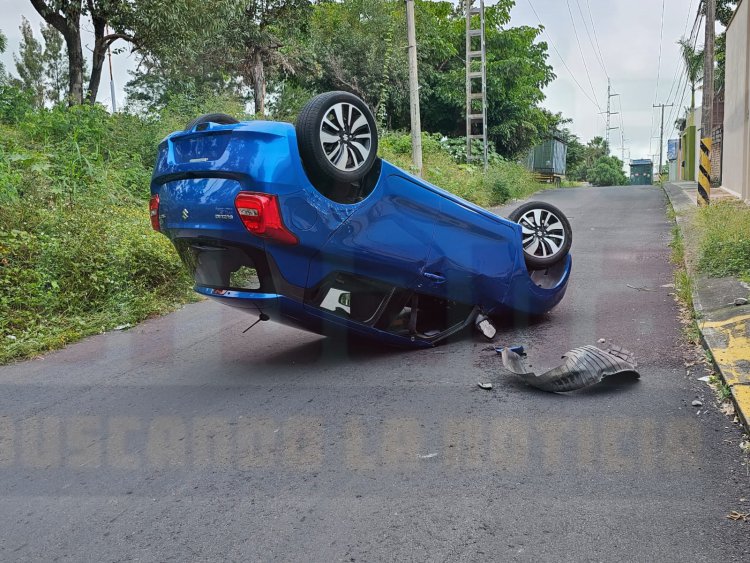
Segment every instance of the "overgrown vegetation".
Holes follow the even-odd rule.
[[[191,284],[168,240],[150,229],[147,210],[148,187],[156,144],[169,131],[183,126],[186,120],[205,109],[185,102],[165,109],[159,119],[145,119],[129,114],[110,115],[100,106],[83,105],[71,108],[31,109],[35,101],[16,88],[7,86],[0,89],[0,363],[57,347],[86,335],[137,321],[169,310],[192,297]],[[221,99],[206,100],[208,107],[236,113],[237,105]]]
[[[481,165],[465,165],[465,138],[446,139],[438,134],[423,134],[423,150],[424,156],[423,177],[428,181],[461,197],[482,206],[489,207],[502,204],[510,200],[523,198],[546,187],[534,181],[532,175],[520,165],[506,160],[496,154],[490,154],[490,165],[486,174]],[[380,152],[383,157],[406,170],[411,169],[411,139],[408,133],[389,133],[382,138],[380,144]]]
[[[609,154],[610,148],[607,142],[603,137],[597,136],[592,139],[585,145],[581,143],[578,137],[563,129],[563,138],[567,144],[567,176],[573,181],[588,182],[596,186],[629,185],[629,181],[623,170],[623,162],[615,156]]]
[[[715,277],[730,276],[736,276],[750,283],[750,207],[740,202],[724,201],[714,201],[711,205],[699,210],[696,219],[696,225],[700,233],[698,267],[703,272]]]

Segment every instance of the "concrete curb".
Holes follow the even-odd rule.
[[[692,283],[692,298],[703,345],[711,353],[716,370],[724,381],[730,388],[736,411],[746,429],[750,432],[750,305],[735,306],[731,303],[738,297],[750,297],[750,287],[733,278],[710,278],[690,272]],[[663,188],[676,214],[676,221],[681,234],[685,239],[685,232],[689,224],[683,212],[696,207],[696,202],[691,200],[680,186],[665,184]]]

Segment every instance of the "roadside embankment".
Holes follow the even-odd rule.
[[[703,343],[733,401],[738,415],[746,427],[750,429],[750,301],[750,251],[750,207],[736,201],[726,200],[716,202],[707,208],[698,208],[689,190],[680,185],[665,184],[664,189],[673,207],[678,230],[677,257],[685,261],[685,274],[677,274],[677,293],[688,303],[692,302],[695,321]]]

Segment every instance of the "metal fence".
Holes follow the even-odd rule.
[[[713,129],[712,136],[712,141],[710,157],[711,163],[711,182],[712,186],[717,187],[721,186],[722,182],[722,154],[723,132],[723,126],[718,126]]]

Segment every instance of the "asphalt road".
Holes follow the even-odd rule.
[[[502,370],[500,358],[472,334],[429,351],[400,351],[337,341],[266,323],[242,335],[252,318],[210,302],[199,303],[126,331],[97,336],[40,359],[0,368],[0,560],[267,560],[328,561],[399,560],[620,560],[749,561],[750,524],[724,518],[732,509],[750,513],[750,481],[738,447],[740,431],[717,410],[698,365],[686,368],[677,307],[671,295],[670,232],[662,190],[654,187],[565,189],[540,195],[569,214],[574,230],[574,272],[565,301],[545,319],[531,327],[502,327],[497,343],[525,345],[534,367],[553,367],[565,350],[603,338],[636,352],[642,375],[568,395],[548,394],[529,388]],[[478,389],[477,381],[492,381],[492,391]],[[706,407],[690,406],[697,396]]]

